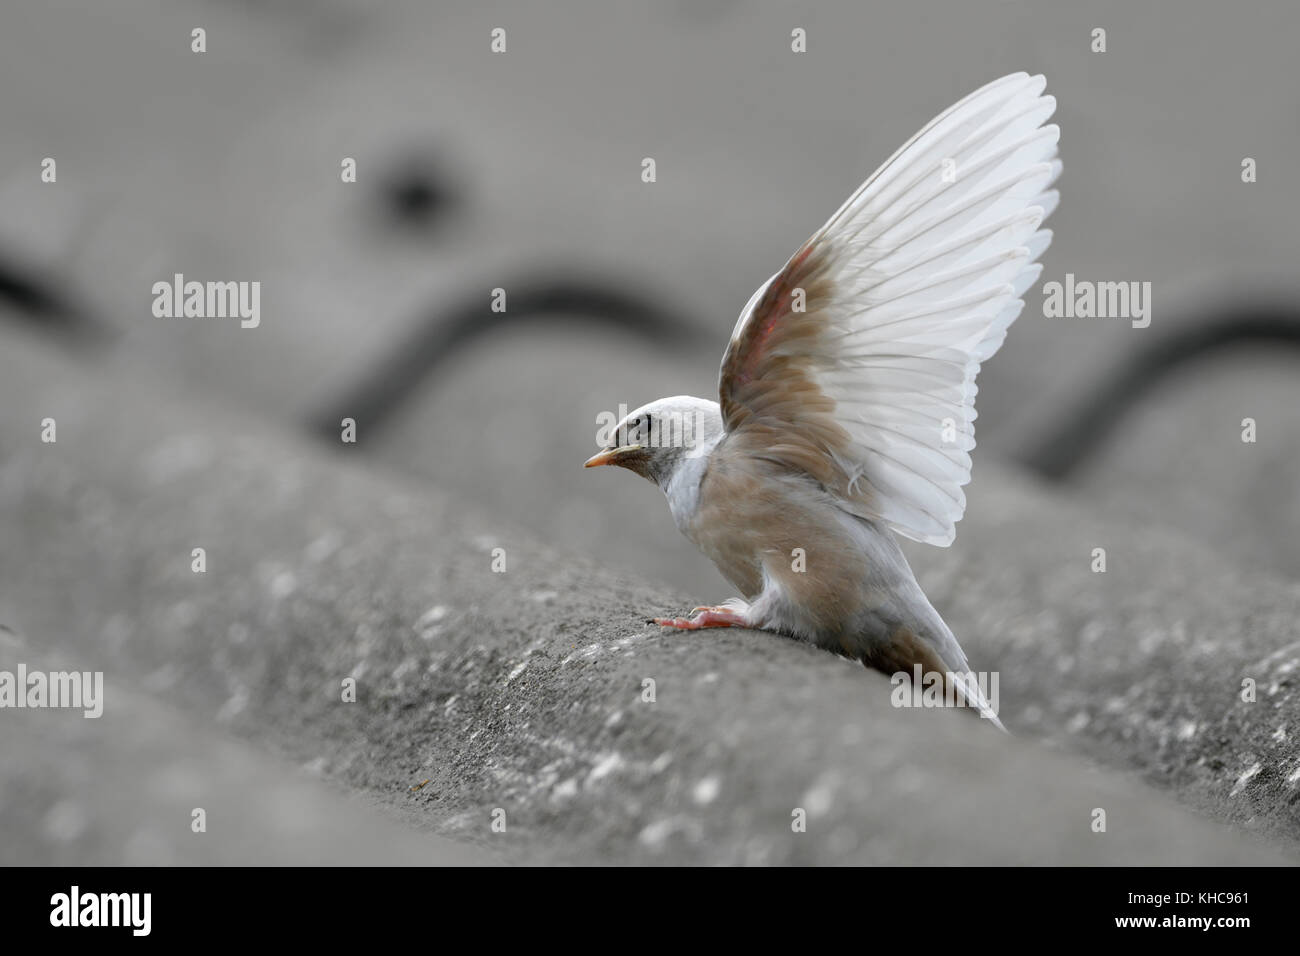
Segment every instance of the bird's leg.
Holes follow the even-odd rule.
[[[731,608],[722,606],[706,606],[693,609],[693,618],[653,618],[652,622],[661,626],[690,630],[716,627],[749,626],[744,616]]]

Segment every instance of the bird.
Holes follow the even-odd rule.
[[[721,363],[718,401],[682,395],[659,399],[627,413],[584,467],[621,466],[659,485],[678,529],[706,555],[742,596],[694,609],[691,617],[650,619],[662,627],[690,630],[720,627],[752,628],[802,639],[889,674],[939,675],[954,698],[1005,729],[970,671],[966,653],[922,590],[899,545],[898,537],[947,548],[965,510],[973,447],[977,372],[1001,345],[1043,269],[1038,261],[1053,236],[1042,224],[1058,205],[1059,127],[1048,122],[1056,108],[1043,76],[1020,72],[990,82],[941,112],[877,169],[750,299],[736,323]]]

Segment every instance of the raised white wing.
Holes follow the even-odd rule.
[[[1042,125],[1055,111],[1055,98],[1042,95],[1046,80],[1019,73],[992,82],[943,112],[889,159],[753,297],[736,325],[720,371],[720,396],[725,428],[755,454],[810,473],[838,498],[847,511],[878,520],[911,539],[946,547],[965,508],[974,439],[976,377],[980,364],[997,350],[1023,305],[1021,297],[1042,272],[1035,262],[1052,238],[1039,224],[1056,206],[1058,126]]]

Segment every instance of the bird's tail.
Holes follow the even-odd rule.
[[[919,676],[924,684],[942,691],[942,699],[975,711],[1003,732],[1007,732],[982,686],[979,677],[970,670],[965,654],[947,626],[927,602],[928,612],[924,624],[898,626],[887,641],[875,643],[861,654],[864,663],[890,675],[905,673],[914,684]],[[991,687],[995,687],[996,674],[989,679]]]

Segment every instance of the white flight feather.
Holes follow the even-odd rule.
[[[980,364],[995,353],[1023,306],[1022,296],[1037,280],[1042,267],[1034,263],[1051,241],[1051,232],[1039,227],[1060,199],[1051,187],[1062,167],[1056,156],[1059,129],[1043,125],[1054,112],[1055,99],[1042,95],[1046,80],[1020,73],[994,81],[946,110],[917,134],[866,181],[812,239],[825,251],[833,301],[818,306],[827,326],[811,374],[822,391],[836,402],[835,420],[851,437],[850,449],[831,452],[851,484],[842,492],[850,497],[862,482],[873,492],[871,514],[905,537],[942,546],[950,544],[965,507],[964,485],[969,482],[974,436],[976,377]],[[733,342],[738,341],[772,279],[755,293],[734,328]],[[862,505],[845,500],[845,510],[857,511]]]

